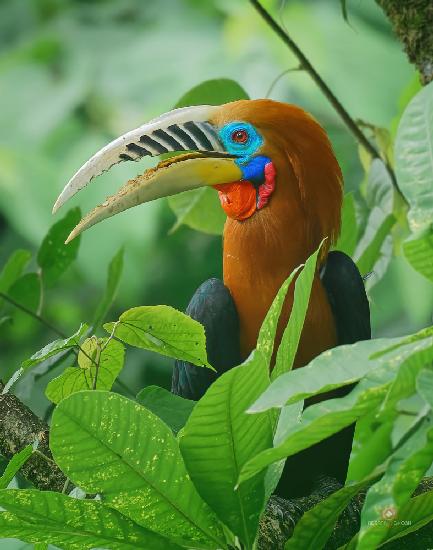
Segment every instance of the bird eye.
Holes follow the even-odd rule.
[[[249,136],[247,131],[244,129],[238,129],[234,131],[233,131],[231,135],[231,138],[233,142],[241,144],[245,144],[248,140]]]

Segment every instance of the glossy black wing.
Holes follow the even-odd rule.
[[[332,251],[328,255],[327,261],[321,273],[322,282],[326,290],[337,327],[338,344],[349,344],[371,338],[370,313],[369,304],[362,277],[356,265],[350,257],[341,251]]]
[[[240,354],[239,323],[236,308],[230,293],[221,280],[214,278],[205,282],[197,289],[188,306],[186,312],[190,317],[200,322],[205,327],[207,352],[209,362],[217,371],[216,373],[207,368],[199,367],[184,361],[176,361],[174,368],[172,380],[172,393],[188,399],[199,400],[212,382],[222,373],[240,363]]]

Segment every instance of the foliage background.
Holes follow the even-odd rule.
[[[253,98],[266,96],[274,79],[284,70],[297,66],[294,59],[245,2],[238,0],[161,0],[157,2],[133,0],[1,0],[0,15],[0,266],[17,247],[35,250],[52,223],[51,205],[70,176],[90,155],[114,137],[173,107],[186,90],[206,79],[222,77],[235,78]],[[221,237],[199,233],[183,226],[170,235],[175,219],[165,200],[131,210],[92,229],[83,237],[78,260],[45,297],[45,316],[69,335],[76,330],[81,320],[89,319],[104,289],[107,264],[120,245],[125,244],[125,269],[113,314],[140,304],[169,304],[183,310],[197,286],[207,278],[221,275]],[[395,131],[400,114],[417,87],[417,77],[392,33],[388,21],[373,1],[359,0],[349,3],[349,24],[342,19],[340,3],[327,0],[292,1],[279,9],[282,20],[352,116]],[[397,249],[384,278],[371,288],[370,295],[374,336],[407,334],[430,324],[433,298],[429,284],[408,265]],[[364,176],[356,143],[307,75],[296,70],[281,78],[272,90],[271,98],[296,103],[311,112],[323,124],[330,135],[344,173],[346,189],[357,193]],[[21,362],[54,337],[26,316],[17,313],[12,324],[0,327],[0,377],[5,379],[18,368]],[[134,392],[149,383],[169,386],[172,361],[131,349],[122,378]],[[85,212],[149,164],[144,162],[119,166],[102,176],[75,201]],[[49,404],[43,392],[48,380],[59,372],[35,370],[18,382],[15,393],[38,414],[44,415]],[[266,2],[274,12],[280,2]]]

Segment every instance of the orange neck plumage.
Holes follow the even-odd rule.
[[[327,250],[339,234],[342,196],[341,173],[328,139],[320,126],[306,113],[297,107],[269,102],[261,100],[262,109],[248,112],[248,102],[233,102],[234,113],[225,107],[224,116],[251,122],[264,131],[265,143],[261,153],[271,158],[277,172],[275,189],[267,206],[242,221],[228,218],[225,225],[223,262],[224,282],[230,290],[236,305],[240,320],[242,354],[244,358],[254,349],[261,324],[280,286],[294,268],[303,263],[317,248],[323,238],[328,237],[321,260],[326,258]],[[312,294],[295,366],[301,366],[326,349],[336,344],[336,330],[326,293],[317,274],[313,286]],[[277,338],[280,338],[292,307],[293,291],[289,291],[284,307]],[[267,130],[273,136],[267,139]]]

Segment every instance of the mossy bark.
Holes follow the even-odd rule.
[[[391,22],[395,33],[403,45],[409,59],[419,70],[421,81],[424,85],[433,80],[433,0],[375,0],[384,11]]]
[[[38,489],[47,490],[62,491],[66,478],[54,462],[49,447],[49,429],[46,423],[39,418],[15,396],[9,393],[2,394],[3,386],[0,380],[0,454],[8,459],[28,445],[38,440],[39,444],[37,450],[19,472]]]

